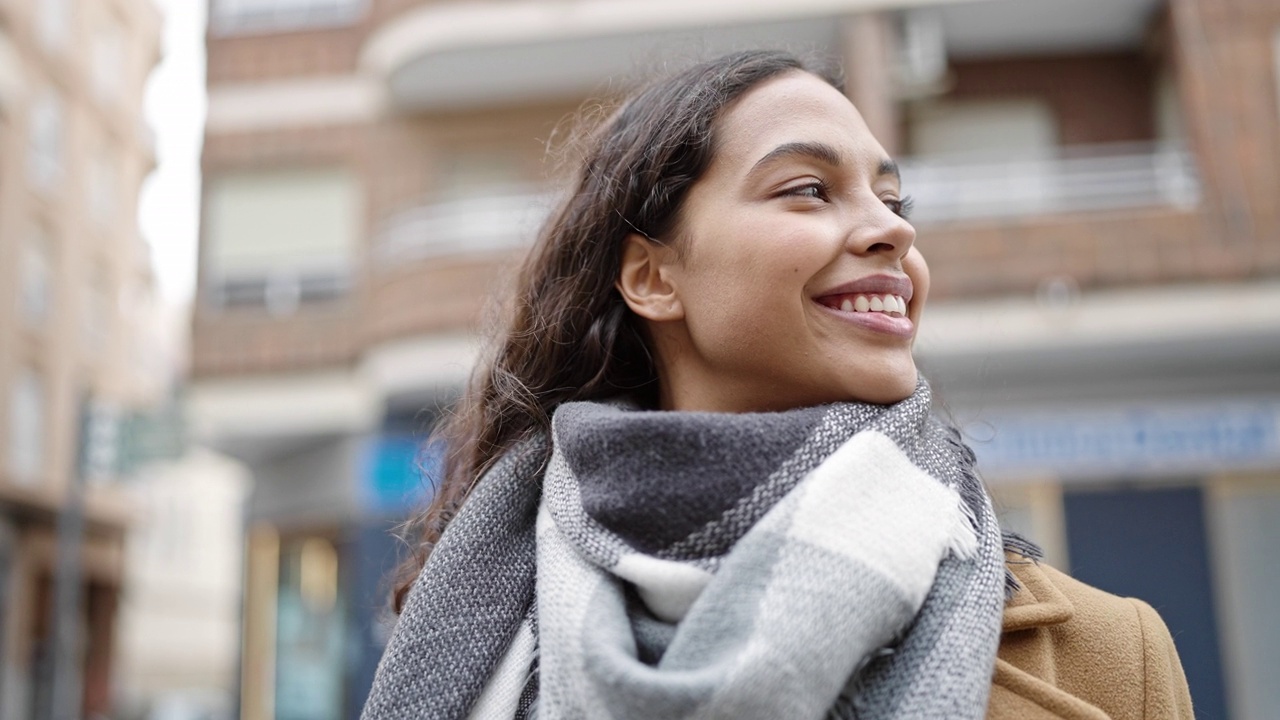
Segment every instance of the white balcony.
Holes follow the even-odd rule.
[[[303,30],[342,26],[354,23],[366,12],[370,0],[218,0],[211,5],[209,16],[211,27],[215,35],[221,36]]]
[[[489,193],[434,201],[393,214],[385,220],[375,235],[375,262],[382,267],[402,262],[449,256],[482,254],[519,248],[531,244],[539,227],[549,214],[554,198],[543,190],[525,186],[496,187]]]
[[[344,297],[351,289],[353,280],[350,268],[334,267],[322,267],[310,268],[282,265],[274,269],[257,271],[242,271],[227,273],[206,273],[204,294],[206,309],[217,312],[234,309],[264,309],[273,316],[282,317],[294,314],[301,306],[334,301]]]
[[[901,164],[904,191],[914,198],[913,222],[919,224],[1154,207],[1192,208],[1199,202],[1201,189],[1193,158],[1184,147],[1147,144],[1124,144],[1059,148],[1045,156],[1014,159],[994,159],[988,154],[962,154],[905,159]]]
[[[749,47],[778,47],[838,59],[846,51],[840,19],[867,11],[923,12],[935,19],[947,57],[982,57],[1088,51],[1140,46],[1151,17],[1163,0],[814,0],[700,0],[575,0],[571,2],[508,0],[499,3],[468,0],[423,3],[394,15],[373,29],[361,50],[361,71],[385,84],[392,107],[408,111],[431,111],[558,99],[570,100],[624,86],[662,67]]]
[[[902,161],[903,188],[916,202],[912,220],[917,224],[1107,211],[1151,207],[1193,208],[1199,201],[1201,188],[1191,155],[1182,147],[1125,144],[1060,148],[1051,157],[995,160],[988,155],[959,154]],[[506,186],[460,198],[433,201],[390,215],[375,233],[374,262],[383,268],[408,261],[499,252],[529,246],[550,212],[555,198],[543,190],[526,186]]]

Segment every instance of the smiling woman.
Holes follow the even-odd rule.
[[[719,146],[704,175],[690,188],[673,241],[665,244],[632,232],[625,241],[618,288],[631,311],[644,320],[658,365],[660,404],[664,409],[729,411],[780,410],[837,401],[895,402],[910,394],[918,382],[910,347],[928,290],[928,270],[914,242],[895,167],[850,102],[831,84],[811,74],[795,72],[767,80],[728,108],[719,122]]]
[[[510,315],[443,436],[449,444],[443,483],[420,525],[416,556],[395,599],[401,615],[365,707],[365,720],[392,718],[1191,718],[1188,690],[1169,633],[1151,607],[1094,590],[1039,564],[1034,545],[1001,532],[969,451],[953,427],[932,414],[929,385],[918,376],[911,350],[930,285],[896,167],[834,81],[784,53],[756,51],[722,57],[655,82],[628,101],[593,134],[572,191],[544,228],[519,277]]]

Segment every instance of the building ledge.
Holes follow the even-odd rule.
[[[359,68],[387,81],[393,105],[408,110],[440,110],[597,93],[652,69],[749,47],[790,48],[806,54],[839,58],[846,44],[839,19],[870,11],[910,11],[918,7],[941,18],[949,54],[988,55],[1136,45],[1158,0],[1079,0],[1066,4],[1052,0],[793,0],[784,4],[770,0],[575,0],[569,3],[528,0],[494,3],[457,1],[424,4],[394,15],[371,31],[360,52]]]
[[[1023,297],[941,303],[926,308],[915,348],[923,370],[947,401],[972,407],[1057,401],[1098,402],[1142,398],[1237,395],[1280,391],[1280,314],[1280,281],[1187,284],[1048,295],[1036,301]]]
[[[745,47],[791,47],[838,55],[839,26],[831,18],[886,5],[879,0],[797,0],[784,4],[763,0],[714,0],[692,4],[675,0],[583,0],[571,3],[520,0],[501,3],[452,2],[424,5],[397,15],[373,31],[361,49],[360,70],[386,80],[394,106],[411,110],[444,110],[555,98],[577,98],[621,78],[637,78],[637,72],[698,48],[701,54],[718,54]]]
[[[6,483],[0,483],[0,510],[5,510],[13,516],[44,524],[56,524],[58,516],[65,504],[65,499],[61,493],[47,487],[27,487]],[[133,517],[125,500],[116,492],[110,489],[91,487],[86,490],[85,519],[91,532],[113,534],[121,533],[131,524]]]

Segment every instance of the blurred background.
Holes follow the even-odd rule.
[[[242,0],[0,0],[0,720],[95,718],[338,720],[357,717],[391,624],[384,577],[403,550],[389,531],[428,499],[423,442],[474,364],[486,300],[503,282],[555,198],[554,149],[586,100],[618,98],[648,73],[733,49],[779,45],[842,65],[851,98],[900,164],[934,285],[918,344],[919,361],[975,448],[1006,524],[1040,542],[1052,563],[1099,587],[1155,604],[1174,633],[1200,718],[1280,718],[1280,138],[1280,4],[1273,0]]]

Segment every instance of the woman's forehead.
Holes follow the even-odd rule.
[[[853,105],[840,91],[823,80],[808,73],[794,72],[765,82],[745,94],[728,108],[719,123],[717,160],[729,165],[753,164],[779,146],[788,143],[821,143],[837,149],[842,155],[879,159],[884,153]]]

